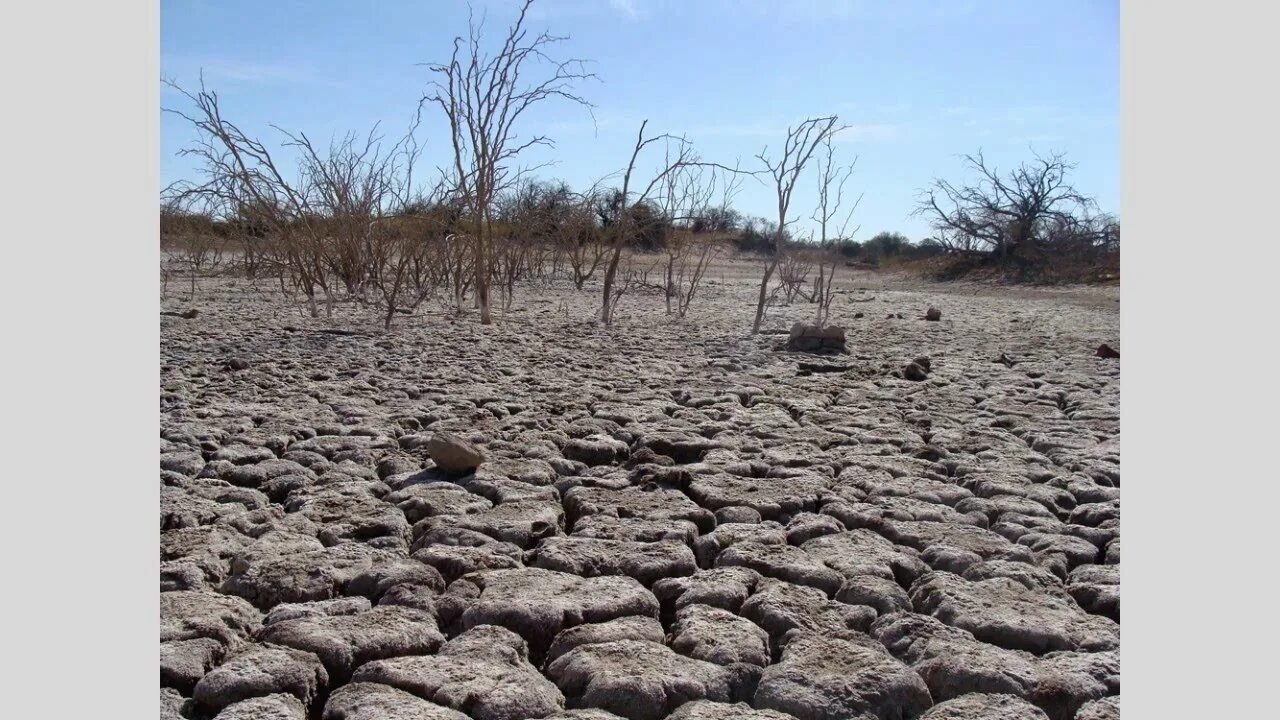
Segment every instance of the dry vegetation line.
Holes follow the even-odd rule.
[[[446,314],[409,317],[389,331],[366,330],[364,307],[336,304],[332,323],[300,317],[286,297],[255,292],[244,279],[202,279],[199,314],[162,317],[161,468],[161,717],[516,720],[523,718],[1094,718],[1119,716],[1119,361],[1094,357],[1093,348],[1118,336],[1114,306],[1038,298],[833,286],[829,320],[846,328],[848,355],[825,357],[782,350],[791,322],[812,320],[816,303],[772,306],[760,335],[747,334],[758,288],[740,266],[709,271],[740,279],[709,283],[687,320],[671,319],[662,292],[636,291],[611,329],[598,323],[598,282],[579,292],[568,279],[523,288],[526,298],[491,327]],[[904,362],[928,356],[925,380],[900,378]]]

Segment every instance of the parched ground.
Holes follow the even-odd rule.
[[[375,311],[341,305],[332,320],[310,319],[263,283],[207,278],[193,303],[175,281],[164,309],[199,308],[196,318],[161,317],[161,717],[518,720],[525,718],[1105,718],[1119,715],[1119,360],[1094,357],[1099,343],[1120,347],[1118,289],[1025,290],[886,282],[870,274],[844,278],[830,321],[847,329],[848,354],[823,356],[785,351],[788,327],[812,318],[813,306],[770,307],[765,334],[749,335],[756,266],[732,265],[714,272],[686,320],[670,318],[660,297],[639,290],[625,297],[614,329],[593,323],[599,292],[576,293],[568,286],[520,287],[514,308],[489,327],[431,308],[382,333]],[[487,458],[475,472],[446,474],[426,450],[441,432],[472,442]],[[928,357],[927,379],[904,379],[905,363]],[[922,319],[931,305],[943,311],[937,323]]]

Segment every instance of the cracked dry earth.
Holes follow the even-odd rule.
[[[522,288],[515,309],[490,328],[467,316],[400,317],[391,333],[381,332],[372,311],[340,306],[332,321],[306,319],[284,300],[223,279],[203,284],[196,318],[162,317],[160,465],[161,717],[358,720],[578,718],[781,719],[1106,718],[1119,717],[1119,361],[1093,356],[1102,341],[1118,347],[1119,313],[1114,294],[972,292],[953,286],[859,289],[856,277],[837,297],[831,322],[847,327],[848,355],[816,356],[782,350],[790,323],[810,318],[812,305],[770,308],[764,335],[749,336],[754,285],[744,279],[709,285],[685,321],[669,320],[658,296],[629,294],[613,331],[590,322],[599,297],[560,287]],[[436,467],[425,448],[442,431],[481,447],[487,459],[475,472],[450,475]],[[896,371],[919,355],[930,359],[927,379],[912,382]],[[930,306],[943,310],[941,322],[922,319]]]

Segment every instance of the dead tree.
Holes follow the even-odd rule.
[[[630,290],[647,284],[647,276],[656,266],[656,262],[642,268],[635,266],[632,259],[629,255],[622,264],[614,283],[610,287],[611,294],[607,301],[611,313],[616,313],[617,308],[623,296]],[[611,322],[606,324],[606,327],[611,327]],[[615,316],[611,314],[611,318]]]
[[[165,190],[173,198],[199,198],[222,207],[225,215],[248,219],[273,237],[281,269],[280,280],[283,291],[287,282],[306,296],[313,317],[318,315],[315,302],[318,290],[325,294],[327,314],[332,315],[335,283],[342,283],[350,295],[359,295],[368,270],[372,223],[384,214],[398,190],[410,186],[412,158],[402,162],[405,145],[411,142],[413,129],[386,154],[374,129],[360,145],[353,134],[332,144],[326,153],[319,153],[304,133],[294,134],[275,128],[285,136],[284,145],[300,150],[299,181],[287,181],[266,145],[223,117],[216,93],[202,87],[194,93],[166,81],[194,104],[194,113],[165,109],[190,121],[199,134],[196,143],[181,152],[200,161],[203,182],[177,182]]]
[[[583,290],[585,283],[591,279],[606,257],[609,249],[602,231],[594,222],[594,198],[589,194],[581,197],[580,201],[573,207],[561,234],[565,257],[571,272],[571,280],[578,291]]]
[[[782,255],[778,263],[778,271],[779,289],[782,293],[786,304],[791,305],[798,296],[811,302],[811,297],[804,292],[804,288],[813,270],[814,265],[809,247],[785,247],[782,251]]]
[[[438,76],[421,102],[439,106],[449,123],[457,195],[466,203],[471,223],[474,283],[482,324],[491,324],[490,291],[492,242],[490,220],[495,195],[517,179],[525,171],[511,167],[523,151],[534,146],[553,146],[552,139],[540,134],[524,140],[515,134],[516,126],[527,110],[545,100],[559,98],[590,108],[590,104],[573,90],[575,83],[595,76],[585,71],[583,60],[554,61],[548,55],[553,45],[567,39],[543,32],[532,36],[524,26],[531,0],[526,0],[497,52],[491,55],[482,48],[481,32],[484,23],[470,19],[468,38],[456,37],[450,62],[428,66]],[[540,74],[541,80],[527,81],[544,62],[550,70]]]
[[[441,231],[439,213],[432,213],[443,186],[437,185],[427,197],[418,199],[413,205],[424,208],[424,213],[405,212],[409,185],[396,182],[401,176],[393,175],[391,189],[396,198],[399,212],[394,216],[376,219],[373,223],[367,239],[368,268],[367,273],[369,283],[379,292],[379,299],[383,306],[383,324],[385,330],[390,330],[396,312],[410,313],[435,290],[434,278],[426,272],[432,241]],[[417,154],[416,148],[406,156],[411,166]],[[406,173],[403,177],[406,183],[410,176]]]
[[[807,119],[796,126],[789,128],[780,159],[772,160],[767,154],[767,148],[756,156],[773,179],[777,197],[778,222],[775,232],[773,255],[766,265],[760,286],[752,333],[759,333],[767,301],[769,283],[777,267],[783,251],[783,242],[786,226],[791,222],[788,218],[792,194],[802,171],[816,149],[825,139],[834,135],[844,128],[836,126],[837,116]]]
[[[1002,260],[1019,257],[1024,250],[1038,243],[1056,223],[1073,224],[1095,206],[1094,201],[1080,193],[1067,182],[1067,175],[1076,168],[1057,152],[1045,157],[1037,155],[1004,176],[978,152],[974,155],[964,155],[965,164],[978,175],[971,184],[956,186],[945,180],[935,179],[931,186],[922,191],[914,213],[928,218],[937,234],[935,239],[950,251],[970,254],[987,253]]]
[[[685,166],[695,161],[691,145],[684,139],[665,134],[645,137],[646,121],[641,124],[630,160],[623,174],[623,181],[614,225],[611,229],[611,248],[604,278],[602,299],[601,322],[607,327],[612,325],[613,288],[624,248],[631,239],[632,227],[631,209],[649,201],[655,190],[661,189],[665,178]],[[643,190],[633,193],[632,184],[638,158],[646,147],[661,140],[666,142],[668,146],[663,167],[656,171]],[[670,143],[675,143],[674,154]]]
[[[740,188],[744,172],[718,164],[693,161],[667,176],[661,204],[663,214],[672,230],[666,246],[665,282],[663,288],[667,315],[685,316],[711,263],[719,256],[723,246],[714,234],[716,228],[706,218],[723,214]]]
[[[811,300],[818,305],[815,321],[819,326],[825,325],[830,315],[830,310],[834,297],[834,282],[836,270],[841,262],[839,246],[856,234],[859,228],[849,231],[848,226],[854,212],[862,200],[862,194],[853,203],[837,228],[833,222],[838,215],[844,200],[844,188],[857,163],[856,155],[847,166],[836,167],[833,144],[829,135],[823,142],[824,154],[818,158],[818,203],[812,218],[819,225],[818,274]]]

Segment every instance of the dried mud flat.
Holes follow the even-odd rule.
[[[1119,360],[1094,357],[1098,344],[1119,345],[1116,291],[975,293],[959,286],[883,287],[872,277],[846,280],[830,321],[847,328],[848,355],[817,356],[781,350],[792,322],[811,319],[810,304],[770,308],[765,335],[749,336],[754,288],[746,272],[706,288],[685,321],[668,318],[659,296],[626,295],[613,330],[590,322],[599,297],[564,287],[520,288],[515,308],[492,327],[442,314],[398,318],[392,332],[380,332],[374,312],[340,305],[333,321],[311,320],[277,296],[228,279],[203,283],[196,318],[161,317],[161,717],[516,720],[524,718],[800,718],[1100,718],[1119,717]],[[451,433],[482,448],[487,460],[473,473],[446,474],[428,457],[427,446],[438,433]],[[926,379],[903,379],[904,364],[928,356]],[[940,322],[923,319],[929,306],[942,310]]]

